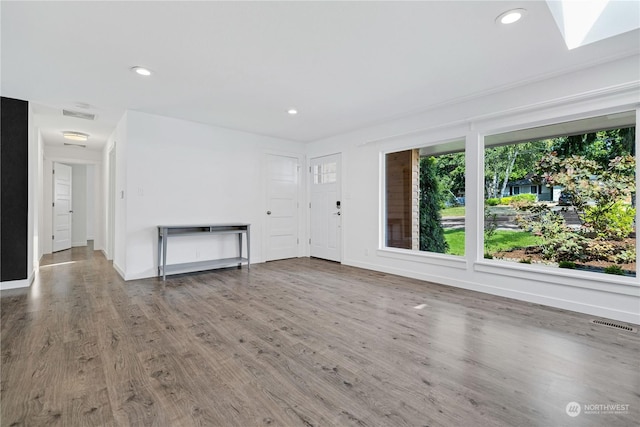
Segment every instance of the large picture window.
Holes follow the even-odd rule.
[[[458,255],[464,255],[465,231],[465,167],[464,140],[451,142],[425,147],[389,153],[385,157],[385,239],[386,247]]]
[[[485,137],[484,163],[485,209],[484,254],[486,258],[630,276],[636,275],[636,175],[635,112],[629,112]]]

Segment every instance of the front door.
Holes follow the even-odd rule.
[[[267,183],[266,235],[266,261],[298,257],[298,186],[299,164],[297,157],[274,155],[266,155]]]
[[[54,191],[53,198],[54,202],[53,211],[53,251],[55,252],[71,248],[72,238],[71,234],[72,230],[72,167],[58,163],[53,163]]]
[[[341,188],[340,182],[341,162],[340,154],[311,159],[311,201],[310,212],[311,234],[311,245],[310,256],[341,262],[341,223],[342,219]]]

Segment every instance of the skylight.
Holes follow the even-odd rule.
[[[547,0],[547,4],[563,36],[568,49],[572,49],[640,28],[640,2],[620,0],[590,0],[586,1],[566,0]]]

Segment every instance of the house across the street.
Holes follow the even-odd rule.
[[[533,182],[531,178],[524,178],[524,179],[508,182],[502,197],[512,196],[520,194],[535,194],[537,197],[536,201],[558,201],[563,188],[559,186],[549,186]]]

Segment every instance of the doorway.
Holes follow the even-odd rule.
[[[46,245],[43,249],[43,253],[57,252],[69,249],[73,247],[85,247],[92,241],[99,239],[100,231],[100,168],[94,164],[86,164],[71,162],[64,162],[51,160],[50,181],[45,180],[45,188],[51,190],[45,192],[44,200],[50,200],[47,204],[51,206],[50,215],[45,227],[50,230],[50,246]]]
[[[310,256],[334,261],[341,262],[342,232],[341,169],[341,154],[335,154],[328,156],[320,157],[311,159],[310,166],[311,175],[310,184],[310,231],[311,235],[310,244]]]

